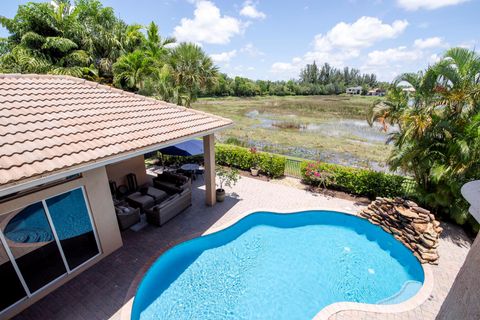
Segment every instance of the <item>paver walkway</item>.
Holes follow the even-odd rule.
[[[74,320],[119,319],[119,310],[127,299],[127,291],[139,272],[161,249],[174,243],[187,236],[217,228],[241,217],[247,212],[255,209],[290,210],[294,211],[309,208],[356,212],[358,207],[354,202],[335,198],[328,198],[284,185],[266,182],[244,177],[232,190],[234,194],[212,208],[204,206],[204,187],[200,186],[202,179],[196,181],[193,194],[193,206],[161,228],[150,226],[138,232],[127,231],[122,234],[124,246],[57,290],[50,294],[16,317],[16,319],[48,320],[63,319]],[[342,312],[330,317],[335,319],[433,319],[465,258],[470,245],[468,239],[459,227],[444,224],[445,231],[440,242],[439,248],[441,257],[439,267],[434,267],[435,283],[434,291],[429,301],[412,312],[396,315],[383,315],[354,312]]]

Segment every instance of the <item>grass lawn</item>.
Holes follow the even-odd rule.
[[[368,108],[376,98],[372,97],[348,96],[294,96],[292,97],[218,98],[206,98],[200,99],[193,105],[194,109],[208,112],[230,118],[236,122],[234,127],[218,134],[218,138],[223,142],[239,144],[245,146],[255,146],[263,150],[292,156],[380,170],[385,170],[385,162],[391,148],[385,144],[387,133],[382,132],[380,125],[376,125],[372,128],[366,123],[366,113]]]

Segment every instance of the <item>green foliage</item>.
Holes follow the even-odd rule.
[[[138,91],[142,86],[143,81],[144,77],[151,73],[151,66],[145,57],[145,53],[140,50],[135,51],[122,56],[113,65],[114,79],[114,84],[120,87],[134,91]]]
[[[77,44],[69,39],[64,38],[60,37],[47,37],[41,48],[44,50],[49,50],[53,54],[57,53],[62,54],[64,54],[72,50],[77,48]]]
[[[284,175],[285,167],[285,157],[263,152],[252,153],[249,149],[230,145],[216,145],[216,159],[219,164],[235,167],[244,170],[250,170],[256,163],[261,172],[270,177],[277,178]]]
[[[399,126],[399,132],[392,134],[390,140],[394,147],[388,163],[392,169],[400,169],[411,174],[419,187],[418,198],[423,204],[440,214],[448,216],[459,224],[471,223],[468,211],[468,205],[460,193],[461,186],[468,181],[480,179],[480,169],[478,160],[480,156],[480,86],[478,81],[480,73],[480,56],[474,51],[462,48],[452,48],[445,53],[443,59],[423,72],[401,75],[392,83],[385,101],[375,103],[370,110],[369,123],[380,121],[386,126],[393,124]],[[406,82],[412,89],[406,92],[403,87]],[[475,223],[474,228],[479,227]]]
[[[214,87],[207,91],[202,92],[202,96],[232,96],[245,97],[269,95],[280,96],[303,95],[328,95],[344,93],[347,86],[360,85],[366,88],[372,88],[383,85],[376,80],[376,75],[372,74],[360,74],[359,70],[346,67],[342,70],[336,69],[326,63],[319,69],[314,61],[313,64],[308,64],[301,72],[298,81],[294,80],[284,81],[269,81],[259,80],[255,81],[247,78],[240,77],[230,78],[223,73],[219,78],[219,82]]]
[[[327,86],[331,86],[331,88],[336,88],[340,86],[359,86],[374,87],[378,85],[375,74],[361,74],[359,70],[357,69],[346,67],[342,70],[334,68],[327,63],[324,63],[319,69],[314,60],[313,64],[307,64],[300,74],[300,82],[303,83],[317,84]]]
[[[378,196],[385,197],[406,196],[406,191],[404,188],[405,177],[368,170],[364,169],[360,169],[338,165],[319,162],[303,161],[301,165],[302,180],[309,185],[327,187],[346,192],[358,195],[366,196],[372,199]]]
[[[220,190],[224,190],[224,186],[231,188],[232,187],[237,183],[240,178],[239,171],[235,168],[228,168],[221,166],[217,166],[216,169],[216,176],[218,177],[219,183],[219,188]]]
[[[202,90],[209,90],[211,86],[217,82],[217,69],[208,55],[198,46],[188,43],[183,43],[172,49],[169,45],[173,44],[176,40],[170,37],[160,37],[158,26],[153,22],[145,27],[136,24],[128,25],[116,16],[112,7],[104,7],[99,0],[75,0],[74,5],[68,0],[57,0],[50,3],[29,3],[19,6],[17,13],[13,18],[0,17],[0,24],[10,31],[9,39],[2,39],[0,45],[0,72],[9,73],[45,73],[69,75],[111,84],[124,89],[155,97],[179,104],[189,106]]]
[[[172,50],[168,63],[171,76],[170,78],[172,86],[176,90],[176,94],[171,98],[178,104],[189,106],[197,97],[198,92],[212,87],[216,82],[218,74],[218,69],[213,63],[212,59],[197,45],[189,43],[181,43]]]
[[[177,40],[169,37],[161,38],[158,26],[152,22],[146,27],[136,24],[129,25],[117,17],[111,7],[104,7],[99,0],[75,0],[73,4],[68,0],[57,0],[50,3],[30,3],[20,5],[16,14],[13,18],[0,17],[0,24],[9,30],[10,36],[0,43],[0,72],[9,73],[46,73],[71,75],[114,85],[124,89],[182,105],[189,106],[199,96],[247,96],[272,95],[279,96],[333,94],[343,93],[348,84],[360,84],[366,87],[377,85],[375,75],[362,75],[355,69],[338,70],[325,63],[320,69],[315,64],[309,65],[301,72],[299,80],[279,81],[255,81],[241,77],[230,78],[224,74],[219,75],[216,67],[209,56],[199,47],[190,43],[183,43],[175,47],[169,46]]]
[[[123,23],[113,15],[113,11],[103,8],[99,0],[78,0],[73,7],[69,1],[54,1],[50,3],[28,3],[24,5],[20,5],[16,14],[13,18],[0,17],[0,24],[9,30],[10,35],[6,41],[5,51],[0,58],[0,71],[7,73],[46,73],[70,75],[94,80],[98,80],[98,70],[102,70],[99,63],[104,59],[106,55],[112,56],[112,47],[102,55],[94,49],[100,44],[104,45],[111,43],[96,31],[102,26],[111,39],[115,38],[114,29]],[[108,12],[92,22],[91,16],[99,12]]]

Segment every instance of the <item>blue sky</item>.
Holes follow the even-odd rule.
[[[147,24],[152,20],[159,24],[162,35],[173,35],[182,41],[191,41],[199,44],[210,54],[222,71],[232,76],[237,75],[258,79],[284,79],[297,78],[300,68],[316,59],[317,63],[327,62],[338,67],[348,66],[358,68],[363,72],[375,72],[381,80],[390,81],[399,73],[419,70],[436,61],[445,49],[452,46],[478,47],[480,24],[478,17],[480,10],[480,0],[348,0],[326,1],[303,0],[289,1],[260,0],[256,1],[184,0],[157,1],[153,0],[102,0],[103,5],[113,7],[117,15],[129,23]],[[28,1],[3,0],[1,4],[0,14],[9,17],[14,15],[18,5]],[[5,29],[0,29],[0,37],[8,34]]]

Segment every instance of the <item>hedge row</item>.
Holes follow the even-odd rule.
[[[305,161],[301,163],[301,173],[303,181],[308,184],[315,186],[322,185],[334,189],[358,195],[366,196],[372,199],[378,196],[385,197],[406,196],[404,187],[406,178],[401,176],[389,174],[363,169],[352,168],[339,165],[317,162]]]
[[[236,146],[216,144],[216,159],[218,164],[235,167],[242,170],[249,170],[256,162],[261,172],[269,177],[276,178],[283,176],[285,169],[285,157],[277,155],[261,152],[253,153],[248,149]]]

